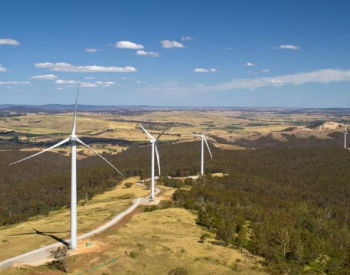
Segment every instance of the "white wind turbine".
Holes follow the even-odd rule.
[[[207,142],[206,137],[206,133],[213,124],[215,120],[209,125],[209,126],[204,134],[196,134],[190,133],[194,136],[202,138],[201,139],[201,176],[205,175],[204,174],[204,142],[205,142],[209,152],[211,158],[212,160],[212,152],[211,154],[210,148]]]
[[[76,118],[77,108],[78,96],[80,85],[79,83],[77,92],[73,123],[72,132],[71,136],[56,144],[40,152],[28,157],[10,164],[10,165],[21,162],[41,154],[69,142],[71,143],[71,206],[70,204],[71,212],[71,232],[70,249],[77,249],[77,187],[76,164],[76,146],[77,142],[81,144],[86,147],[105,161],[111,166],[120,174],[123,176],[124,175],[107,160],[86,144],[82,141],[76,136]]]
[[[151,193],[150,200],[154,202],[154,198],[155,180],[154,161],[154,153],[156,153],[157,160],[158,166],[158,170],[159,176],[161,175],[160,164],[159,154],[158,147],[158,141],[161,136],[169,127],[165,128],[161,134],[159,134],[157,138],[155,138],[140,124],[139,124],[142,129],[147,135],[150,139],[150,143],[152,144],[152,148],[151,167]]]
[[[346,149],[346,143],[347,139],[346,141],[346,135],[349,133],[346,127],[345,127],[343,131],[344,133],[344,149]]]

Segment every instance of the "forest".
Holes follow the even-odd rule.
[[[230,151],[222,150],[210,144],[214,159],[205,154],[205,172],[207,176],[194,181],[189,179],[183,182],[165,177],[181,177],[198,174],[200,169],[200,142],[195,142],[159,145],[163,179],[163,184],[180,188],[174,194],[175,206],[197,211],[199,224],[215,235],[218,241],[225,245],[247,250],[254,254],[264,257],[267,270],[272,274],[302,274],[305,266],[310,268],[309,272],[320,270],[328,274],[350,274],[350,221],[349,217],[350,175],[350,151],[335,147],[318,147],[267,149]],[[0,182],[0,224],[5,225],[24,221],[30,217],[69,206],[70,196],[70,159],[55,153],[45,153],[31,160],[9,166],[10,163],[34,153],[19,151],[22,145],[13,143],[2,143],[0,154],[0,165],[1,169]],[[96,156],[78,161],[78,197],[83,200],[87,200],[97,194],[113,188],[123,179]],[[107,159],[127,176],[149,177],[151,148],[148,144],[132,148],[116,155],[106,155]],[[225,177],[211,177],[210,173],[223,172]]]

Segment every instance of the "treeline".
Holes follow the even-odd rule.
[[[196,181],[190,190],[178,189],[174,195],[177,205],[189,209],[198,211],[198,223],[216,234],[217,239],[227,245],[232,245],[237,248],[245,248],[256,255],[264,257],[267,269],[272,274],[317,274],[321,271],[328,274],[350,274],[350,221],[349,217],[350,195],[350,156],[349,151],[336,148],[296,148],[292,149],[266,150],[225,151],[226,158],[221,165],[227,168],[228,175],[222,178],[207,176]]]
[[[29,160],[10,166],[9,164],[30,155],[35,152],[23,152],[17,151],[18,147],[6,145],[9,151],[0,151],[0,167],[1,171],[0,178],[0,226],[5,225],[22,222],[30,217],[41,214],[46,214],[50,211],[60,209],[70,205],[70,158],[57,154],[48,152]],[[85,168],[78,161],[78,198],[88,200],[97,194],[102,193],[113,188],[121,182],[121,177],[116,174],[113,169],[98,162],[94,167]],[[6,148],[3,144],[2,148]]]
[[[46,214],[50,211],[68,206],[70,201],[70,158],[54,153],[48,152],[26,161],[10,166],[9,164],[18,160],[22,159],[35,153],[35,151],[18,151],[21,149],[30,147],[19,144],[7,142],[9,143],[0,143],[0,226],[21,222],[30,217],[41,214]],[[83,200],[90,199],[97,194],[102,193],[113,188],[121,182],[122,178],[100,158],[96,156],[77,161],[78,171],[78,198]],[[163,175],[178,176],[187,176],[199,173],[200,165],[200,143],[196,143],[168,145],[159,144],[161,158],[162,170]],[[150,165],[151,147],[147,145],[133,148],[116,155],[104,155],[111,162],[127,176],[139,176],[147,179],[150,175]],[[209,161],[207,167],[207,172],[216,172],[220,171],[219,167],[212,167]]]

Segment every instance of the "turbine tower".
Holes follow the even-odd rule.
[[[205,133],[203,134],[196,134],[190,133],[194,136],[202,138],[201,139],[201,176],[205,175],[204,174],[204,142],[205,142],[209,152],[211,158],[212,160],[212,154],[210,150],[209,146],[206,139],[206,134],[215,121],[215,120],[211,122],[211,123],[208,127]]]
[[[71,232],[70,249],[77,249],[77,185],[76,162],[76,148],[77,142],[81,144],[86,147],[101,158],[117,171],[120,175],[124,175],[107,160],[86,144],[82,141],[76,136],[76,122],[77,106],[80,83],[79,83],[77,91],[75,108],[73,122],[72,133],[69,137],[58,143],[40,152],[28,157],[10,164],[11,165],[21,162],[51,150],[64,144],[70,142],[71,144],[71,202],[70,206],[71,214]]]
[[[204,174],[204,142],[205,142],[209,152],[211,158],[212,160],[212,154],[210,150],[209,146],[207,142],[205,134],[199,135],[201,134],[196,134],[190,133],[193,135],[201,138],[201,176],[205,175]]]
[[[154,198],[155,180],[154,161],[154,153],[156,153],[157,160],[158,166],[158,170],[159,176],[161,175],[160,164],[159,154],[158,147],[158,141],[159,139],[169,127],[165,128],[162,132],[163,133],[159,134],[157,138],[155,138],[140,124],[139,124],[142,129],[147,135],[150,139],[150,142],[152,146],[151,165],[151,193],[150,200],[154,202]]]
[[[346,141],[346,135],[350,132],[348,132],[347,128],[344,128],[343,133],[344,131],[344,149],[346,149],[346,143],[347,139]]]

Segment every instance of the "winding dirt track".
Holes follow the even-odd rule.
[[[6,260],[1,262],[0,263],[0,269],[8,268],[15,264],[28,264],[41,261],[50,257],[50,252],[63,244],[59,242],[26,253]],[[114,217],[112,220],[103,225],[102,225],[95,229],[78,237],[77,240],[82,240],[88,238],[105,230],[115,225],[127,215],[133,211],[140,205],[149,203],[149,199],[146,197],[141,197],[134,200],[132,205],[128,209]],[[155,195],[159,193],[161,189],[155,188]],[[146,186],[138,182],[137,184],[140,186]],[[67,239],[66,242],[70,242]]]

